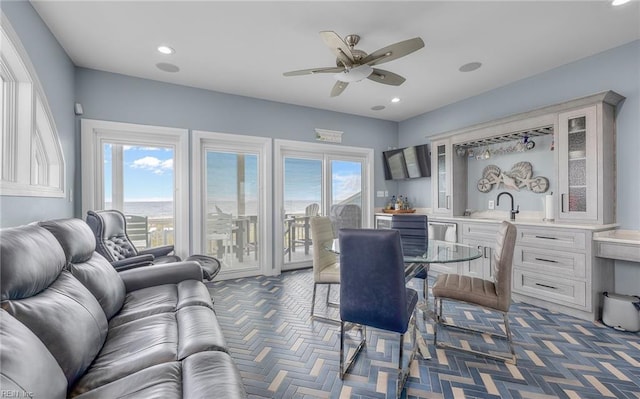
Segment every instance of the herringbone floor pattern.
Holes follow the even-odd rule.
[[[309,316],[313,282],[311,269],[283,273],[276,277],[256,277],[209,283],[218,317],[233,356],[237,363],[250,398],[395,398],[395,364],[398,354],[397,336],[368,328],[368,345],[344,382],[338,378],[339,360],[339,326],[311,320]],[[511,306],[510,318],[518,360],[517,367],[452,350],[436,349],[429,344],[432,360],[417,359],[413,362],[402,398],[640,398],[640,338],[638,334],[619,332],[610,328],[524,304],[515,304]],[[445,303],[445,316],[478,327],[504,329],[501,316],[475,308]],[[441,337],[458,345],[470,345],[473,349],[507,351],[507,345],[486,335],[471,336],[463,333],[448,332]],[[419,320],[420,329],[427,343],[432,343],[433,328]],[[323,302],[324,287],[319,286],[318,305]],[[317,311],[321,313],[327,310],[317,305]]]

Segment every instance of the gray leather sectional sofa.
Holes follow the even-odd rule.
[[[0,230],[1,301],[0,320],[0,385],[3,392],[14,397],[49,398],[246,398],[246,393],[239,372],[230,356],[207,289],[201,280],[202,274],[199,263],[187,262],[147,266],[118,273],[103,257],[95,252],[95,239],[89,227],[80,219],[62,219]]]

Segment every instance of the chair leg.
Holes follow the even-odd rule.
[[[507,340],[509,344],[513,364],[515,365],[517,361],[516,358],[515,352],[512,339],[512,335],[509,322],[508,313],[504,312],[503,316],[505,324],[505,328],[507,337]]]
[[[400,342],[399,353],[398,371],[397,392],[397,397],[400,397],[405,384],[410,372],[411,364],[415,357],[417,350],[417,339],[418,331],[416,319],[416,311],[414,310],[409,321],[408,332],[410,331],[410,337],[412,345],[412,349],[409,355],[407,368],[403,368],[404,348],[404,334],[400,334],[399,344]]]
[[[349,322],[340,321],[341,328],[340,335],[340,379],[343,379],[345,374],[350,370],[362,349],[366,346],[366,326],[354,324]],[[345,365],[344,358],[344,347],[345,331],[353,328],[359,328],[361,333],[361,340],[352,356],[347,360]]]
[[[444,322],[444,318],[442,314],[442,298],[435,298],[434,303],[434,307],[436,311],[434,327],[434,346],[444,348],[452,349],[496,360],[515,365],[517,361],[513,344],[508,317],[508,313],[503,313],[503,317],[505,324],[505,328],[506,334],[500,334],[493,332],[464,327]],[[510,353],[511,357],[501,356],[456,346],[442,342],[437,342],[437,331],[439,326],[450,328],[467,332],[485,334],[502,339],[506,339],[509,345]]]
[[[315,302],[316,298],[317,283],[314,282],[312,298],[311,311],[311,317],[315,316],[314,315]]]

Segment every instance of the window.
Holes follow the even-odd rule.
[[[64,197],[65,177],[64,159],[55,124],[43,91],[33,67],[16,34],[12,29],[5,16],[2,16],[0,51],[0,77],[1,81],[0,110],[2,132],[0,154],[0,188],[3,195],[57,197]]]
[[[127,230],[135,225],[136,237],[132,239],[137,248],[152,247],[173,243],[177,255],[184,258],[191,254],[189,239],[188,162],[188,130],[180,129],[82,119],[82,152],[83,216],[88,210],[117,209],[123,212],[127,218]]]

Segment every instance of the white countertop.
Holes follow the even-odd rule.
[[[570,228],[588,230],[598,232],[611,231],[616,228],[619,224],[589,224],[548,221],[544,221],[538,212],[532,212],[528,213],[524,211],[517,215],[515,221],[509,220],[509,212],[503,212],[499,211],[491,212],[481,212],[475,213],[470,216],[442,216],[432,214],[429,208],[416,209],[416,213],[400,214],[400,215],[423,214],[427,215],[429,219],[463,222],[492,223],[499,223],[506,219],[516,225],[522,225],[559,228]],[[382,215],[391,216],[392,214],[382,212],[382,209],[377,209],[375,215]]]
[[[628,244],[640,245],[640,231],[634,230],[609,230],[595,233],[593,239],[597,241],[612,242]]]

